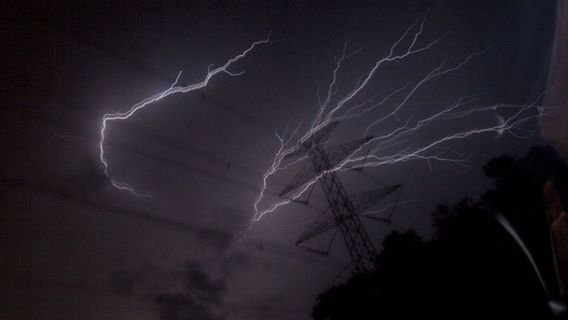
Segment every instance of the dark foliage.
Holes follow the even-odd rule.
[[[527,243],[543,270],[546,281],[553,278],[545,208],[542,198],[542,187],[546,180],[552,179],[561,184],[565,182],[566,167],[552,150],[543,147],[533,148],[526,156],[519,159],[504,157],[495,159],[486,166],[486,174],[495,180],[495,189],[487,192],[478,203],[465,199],[452,207],[440,206],[434,211],[437,233],[433,240],[423,241],[412,230],[404,233],[394,232],[385,239],[383,250],[377,259],[377,270],[371,273],[354,275],[347,283],[333,287],[319,296],[311,316],[316,319],[552,319],[544,292],[530,264],[514,241],[495,220],[494,213],[500,212],[510,219]]]

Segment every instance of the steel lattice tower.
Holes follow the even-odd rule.
[[[350,154],[363,145],[369,138],[360,139],[340,145],[324,149],[323,143],[335,128],[338,123],[331,123],[309,139],[302,143],[302,148],[288,157],[297,157],[303,154],[307,155],[310,163],[303,167],[282,191],[279,196],[283,196],[310,181],[317,175],[321,175],[319,180],[328,202],[329,208],[318,220],[313,223],[297,241],[297,245],[336,227],[339,229],[349,252],[352,262],[356,271],[369,271],[375,268],[376,250],[360,218],[360,214],[402,186],[396,185],[352,196],[349,196],[340,180],[338,175],[333,168]]]
[[[331,171],[324,174],[320,179],[320,183],[328,201],[329,207],[344,240],[351,257],[354,266],[357,271],[368,271],[374,269],[376,255],[376,251],[362,222],[357,214],[349,196],[335,171]],[[332,169],[329,159],[327,155],[320,145],[315,144],[311,147],[308,153],[311,162],[314,168],[315,172],[324,172]]]

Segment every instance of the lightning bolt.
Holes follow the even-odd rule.
[[[492,47],[470,54],[457,63],[451,64],[445,60],[420,78],[382,96],[376,95],[366,99],[362,96],[369,83],[380,74],[383,66],[403,61],[412,56],[428,51],[445,38],[445,34],[423,45],[418,45],[428,13],[421,19],[416,19],[392,45],[385,56],[377,60],[371,68],[361,76],[355,86],[345,94],[338,96],[336,88],[339,80],[338,75],[347,60],[357,54],[359,50],[348,52],[346,41],[341,55],[335,58],[335,64],[325,97],[319,99],[319,108],[309,127],[301,135],[299,126],[289,134],[281,134],[275,133],[279,146],[268,169],[263,174],[260,189],[253,203],[254,213],[250,221],[249,227],[267,215],[299,198],[325,174],[358,168],[386,166],[416,160],[430,162],[435,161],[452,164],[460,168],[468,169],[467,157],[447,146],[476,135],[491,134],[500,135],[507,132],[518,138],[528,138],[531,133],[522,126],[535,118],[555,115],[559,111],[552,107],[536,106],[540,96],[532,103],[521,105],[508,104],[478,105],[476,96],[462,96],[450,103],[443,104],[436,112],[425,115],[408,114],[408,101],[423,87],[434,80],[458,71]],[[368,122],[361,135],[369,138],[341,161],[328,170],[314,174],[313,178],[301,186],[289,197],[266,204],[265,193],[269,186],[271,177],[282,171],[309,160],[309,155],[291,161],[292,156],[308,149],[309,140],[333,122],[349,121],[355,119]],[[440,137],[436,136],[428,141],[423,135],[419,136],[426,129],[435,128],[449,121],[466,121],[477,115],[494,114],[498,111],[508,114],[500,117],[500,121],[472,128],[457,129]],[[377,118],[371,115],[381,111]]]
[[[233,73],[229,69],[232,65],[244,58],[256,47],[269,42],[269,36],[266,39],[254,42],[245,50],[239,54],[228,60],[222,65],[213,69],[211,65],[208,68],[208,72],[202,81],[184,86],[177,85],[182,73],[180,70],[175,80],[169,88],[163,91],[146,98],[132,106],[126,112],[112,113],[107,113],[102,116],[100,131],[100,138],[98,146],[99,152],[99,159],[104,169],[104,172],[114,187],[120,190],[124,190],[129,192],[136,196],[145,197],[150,197],[152,194],[137,191],[133,186],[127,183],[119,181],[111,176],[109,172],[109,165],[105,155],[104,143],[106,138],[105,134],[108,124],[113,121],[120,120],[126,120],[130,118],[137,112],[171,95],[187,93],[201,89],[207,86],[210,80],[215,76],[223,73],[232,76],[239,76],[245,72]]]

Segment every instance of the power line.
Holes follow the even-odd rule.
[[[42,184],[32,184],[23,180],[5,176],[0,176],[0,185],[8,188],[15,189],[63,201],[100,212],[136,220],[147,223],[173,228],[192,235],[193,237],[200,238],[205,237],[210,238],[223,239],[228,242],[233,238],[233,233],[229,232],[225,232],[208,227],[198,226],[189,222],[166,218],[151,213],[132,210],[99,201],[93,201],[80,198],[64,190],[58,189]],[[343,263],[327,259],[320,259],[297,252],[297,250],[291,251],[289,246],[286,246],[273,242],[256,239],[248,237],[244,242],[247,246],[266,251],[270,253],[288,257],[311,264],[317,264],[330,267],[336,267],[343,264]]]
[[[301,156],[304,152],[314,168],[310,171],[302,170],[280,194],[281,195],[291,192],[314,179],[318,179],[327,199],[329,206],[329,217],[325,216],[327,212],[322,215],[323,219],[318,219],[300,238],[297,242],[298,244],[337,226],[342,235],[354,267],[359,272],[374,270],[377,253],[373,243],[360,218],[359,214],[377,202],[400,187],[400,185],[365,193],[358,197],[358,207],[356,207],[354,201],[347,193],[337,173],[333,168],[366,142],[368,138],[361,139],[331,148],[327,151],[322,145],[337,126],[338,122],[332,122],[305,141],[300,146],[301,152],[297,152],[293,156]]]

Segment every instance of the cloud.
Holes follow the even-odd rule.
[[[227,292],[227,286],[224,279],[215,278],[196,263],[188,262],[180,272],[162,271],[152,266],[145,266],[137,270],[120,270],[112,274],[110,278],[111,285],[119,292],[134,295],[147,301],[151,301],[160,320],[183,320],[187,319],[198,320],[219,320],[225,318],[225,307],[224,303]]]

